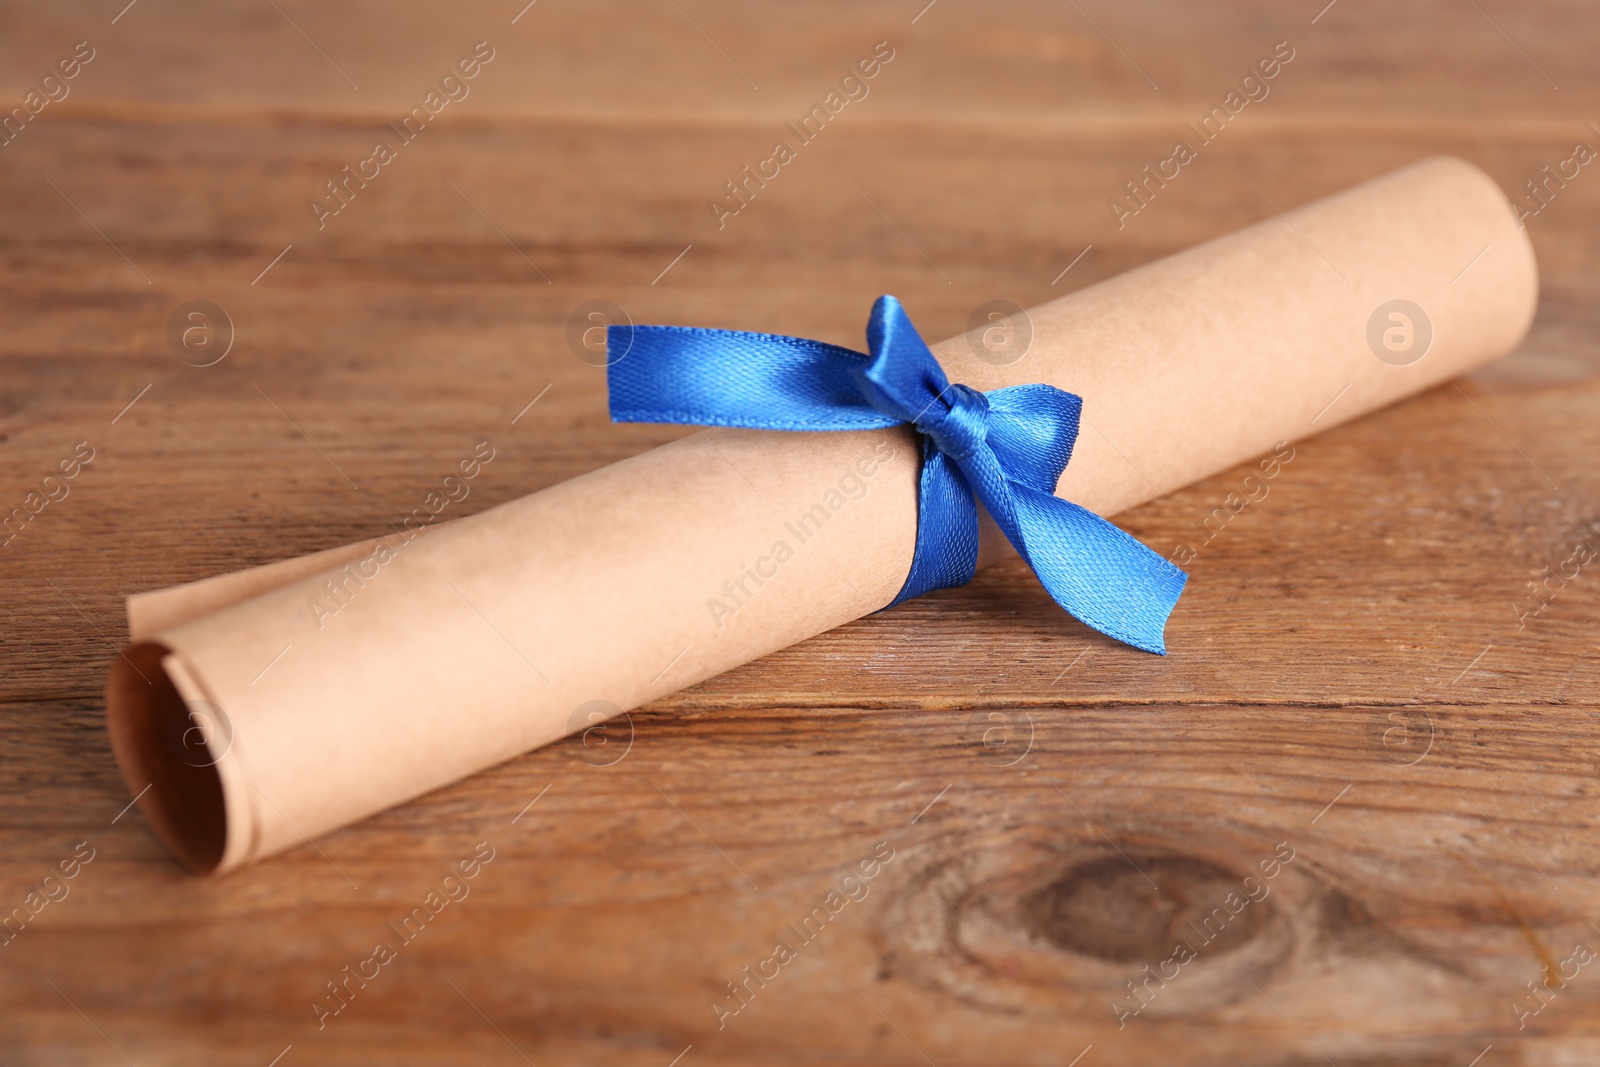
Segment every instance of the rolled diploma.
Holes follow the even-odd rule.
[[[916,539],[919,448],[904,429],[836,434],[708,430],[415,537],[388,537],[129,599],[132,646],[111,665],[107,714],[118,761],[152,828],[182,863],[200,872],[232,869],[385,809],[590,725],[573,713],[591,700],[632,708],[884,607],[904,583]],[[1057,494],[1107,516],[1454,377],[1515,347],[1530,325],[1538,290],[1532,248],[1492,179],[1459,159],[1432,159],[1032,309],[1032,348],[1007,367],[981,362],[963,337],[933,346],[949,377],[983,390],[1043,381],[1084,397],[1082,432]],[[1432,345],[1418,362],[1397,367],[1374,356],[1367,321],[1382,302],[1413,300],[1432,322]],[[1010,550],[985,520],[983,563]]]

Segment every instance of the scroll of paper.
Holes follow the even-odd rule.
[[[908,428],[821,433],[712,429],[469,517],[129,599],[132,646],[112,664],[107,697],[111,739],[128,784],[157,835],[186,866],[201,872],[231,870],[430,791],[591,724],[573,714],[596,700],[627,710],[884,607],[903,586],[917,541],[919,448]],[[1056,495],[1107,516],[1450,379],[1511,350],[1528,330],[1538,294],[1533,250],[1498,187],[1460,160],[1435,158],[1029,310],[1032,342],[1014,363],[984,359],[981,338],[965,335],[932,347],[950,379],[983,390],[1045,382],[1083,398],[1081,435]],[[988,562],[1009,550],[986,522],[980,559]]]

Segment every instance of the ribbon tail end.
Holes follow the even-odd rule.
[[[1094,626],[1112,637],[1143,651],[1162,656],[1169,654],[1164,637],[1166,625],[1187,582],[1188,575],[1175,567],[1164,577],[1160,588],[1151,592],[1145,616],[1130,627],[1115,630]]]
[[[1057,604],[1088,626],[1123,643],[1156,655],[1168,654],[1163,631],[1188,580],[1186,573],[1105,519],[1077,505],[1030,488],[1012,484],[1015,528],[1003,528]]]

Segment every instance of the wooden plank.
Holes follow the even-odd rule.
[[[448,977],[532,1058],[663,1061],[691,1042],[712,1063],[809,1057],[915,1062],[916,1054],[863,1002],[862,993],[935,1061],[1055,1061],[1091,1042],[1108,1062],[1141,1063],[1203,1040],[1206,1063],[1315,1059],[1275,1007],[1336,1062],[1378,1060],[1398,1046],[1444,1061],[1512,1032],[1523,984],[1588,940],[1596,850],[1588,835],[1595,752],[1563,750],[1590,725],[1588,710],[1537,705],[1367,707],[1139,706],[1006,710],[1009,748],[996,743],[994,711],[668,707],[633,716],[633,745],[622,758],[573,738],[241,875],[207,884],[179,876],[131,816],[111,827],[119,796],[92,705],[58,720],[59,704],[14,709],[36,749],[79,780],[26,783],[32,849],[7,861],[20,880],[88,839],[97,857],[7,950],[12,1008],[51,1039],[77,1044],[84,1025],[37,976],[53,979],[136,1063],[161,1053],[177,1025],[201,1047],[272,1052],[293,1042],[297,1055],[337,1063],[380,1045],[399,1062],[431,1062],[455,1039],[496,1044]],[[411,945],[390,929],[483,840],[496,850],[469,890]],[[1530,1022],[1533,1033],[1593,1043],[1598,993],[1575,980]],[[319,1031],[312,1001],[381,940],[400,957]],[[883,840],[895,856],[805,944],[785,924],[800,922]],[[718,1031],[713,1004],[782,938],[799,956]],[[1123,984],[1170,957],[1173,941],[1194,944],[1197,957],[1119,1028],[1117,1007],[1136,1005]],[[1226,923],[1200,924],[1236,890],[1259,898]],[[1274,852],[1294,858],[1263,878]]]

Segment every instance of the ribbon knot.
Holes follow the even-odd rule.
[[[1076,441],[1081,398],[1044,384],[1019,385],[984,393],[949,380],[894,296],[883,296],[874,304],[867,328],[869,354],[801,338],[747,332],[661,326],[609,327],[607,349],[622,351],[608,367],[612,419],[616,421],[699,424],[774,430],[823,431],[880,429],[910,423],[922,440],[918,531],[912,564],[895,604],[929,591],[970,582],[976,570],[980,502],[1059,606],[1086,624],[1134,647],[1164,654],[1164,625],[1187,579],[1182,571],[1104,519],[1053,494]]]
[[[918,431],[932,439],[937,449],[957,460],[969,459],[987,442],[990,406],[984,394],[961,383],[952,383],[925,412],[910,420]]]

